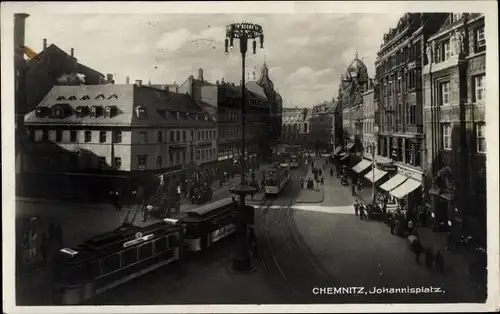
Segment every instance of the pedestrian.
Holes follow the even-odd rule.
[[[304,187],[304,178],[302,178],[300,179],[301,189],[305,188]]]
[[[425,263],[428,268],[432,268],[434,260],[433,254],[431,249],[429,248],[428,247],[425,251]]]
[[[423,250],[422,244],[421,243],[417,236],[414,241],[412,243],[412,250],[415,255],[416,262],[419,266],[420,264],[420,262],[419,257]]]
[[[444,268],[444,260],[440,252],[438,250],[435,255],[435,264],[436,268],[439,272],[443,272]]]
[[[389,213],[388,216],[388,221],[390,228],[390,233],[393,234],[394,234],[395,225],[395,221],[393,216]]]
[[[360,216],[360,220],[364,220],[365,219],[365,215],[364,206],[363,204],[360,204],[360,208],[359,212]]]
[[[355,215],[358,216],[359,208],[360,204],[359,204],[358,200],[355,200],[354,204],[353,204]]]
[[[45,232],[42,233],[42,234],[40,246],[40,250],[43,262],[46,263],[47,261],[48,245],[49,245],[47,236]]]
[[[331,177],[333,177],[333,167],[332,169],[331,167],[330,172]]]
[[[352,196],[355,196],[356,195],[355,190],[355,185],[353,182],[351,185],[352,192]]]

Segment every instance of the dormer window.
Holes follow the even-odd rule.
[[[115,116],[116,116],[117,110],[116,106],[106,106],[105,111],[105,113],[107,118],[111,118]]]
[[[110,96],[109,95],[108,100],[118,99],[116,98],[118,98],[116,94],[114,94]]]
[[[80,118],[88,114],[88,107],[86,106],[78,106],[76,109],[76,115],[79,119]]]
[[[46,112],[46,107],[42,106],[40,106],[36,108],[35,112],[35,116],[38,117],[44,117]]]
[[[63,109],[61,107],[56,105],[52,107],[52,116],[56,118],[62,118],[63,116]]]
[[[56,100],[61,101],[62,100],[66,100],[64,96],[60,96],[56,98],[58,99]]]
[[[136,107],[136,117],[140,119],[145,119],[147,118],[147,114],[145,106],[141,105]]]
[[[67,99],[70,100],[76,100],[77,99],[76,96],[71,96]]]
[[[91,109],[91,116],[95,118],[96,117],[100,116],[102,112],[102,107],[100,106],[92,106]]]
[[[100,100],[104,100],[105,98],[106,97],[102,94],[100,94],[94,99]]]
[[[91,98],[87,95],[86,95],[82,97],[81,100],[88,100]]]

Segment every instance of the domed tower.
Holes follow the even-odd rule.
[[[352,79],[350,80],[355,80],[359,83],[362,84],[368,82],[368,77],[367,68],[365,64],[358,58],[358,54],[356,54],[356,56],[349,66],[348,67],[346,71],[345,77]]]

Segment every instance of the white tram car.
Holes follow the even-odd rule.
[[[264,190],[266,195],[277,195],[281,193],[290,179],[290,165],[287,163],[281,163],[275,167],[270,169],[266,171],[265,178],[265,185]]]

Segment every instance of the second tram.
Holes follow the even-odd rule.
[[[265,176],[265,185],[264,189],[266,195],[277,195],[281,193],[290,179],[290,175],[289,164],[282,163],[277,166],[266,171]]]

